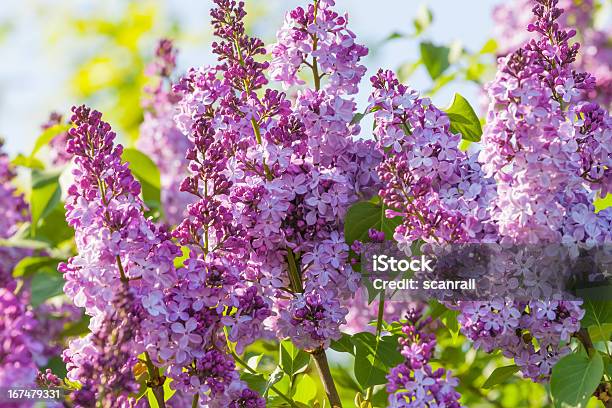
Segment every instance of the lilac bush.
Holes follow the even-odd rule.
[[[365,262],[366,246],[388,244],[410,257],[430,253],[437,244],[488,244],[501,250],[516,245],[562,244],[574,258],[583,251],[612,242],[612,210],[595,211],[593,200],[612,192],[612,125],[605,103],[605,80],[598,82],[573,39],[591,36],[592,2],[570,3],[564,14],[557,0],[533,0],[518,43],[502,51],[495,79],[485,86],[489,103],[484,129],[466,99],[457,97],[450,108],[441,109],[426,95],[401,82],[393,71],[378,69],[365,81],[367,48],[361,44],[333,0],[316,0],[288,11],[272,45],[248,34],[244,1],[215,0],[211,13],[216,63],[175,74],[177,51],[171,39],[160,39],[146,72],[152,83],[144,89],[144,116],[135,145],[147,161],[125,149],[101,113],[85,105],[72,107],[69,131],[50,136],[48,129],[64,129],[62,115],[52,114],[38,145],[50,144],[50,169],[32,155],[12,162],[0,154],[0,244],[0,386],[33,386],[63,389],[68,407],[203,407],[328,406],[451,407],[471,406],[477,399],[502,406],[506,393],[483,391],[495,381],[517,382],[516,371],[528,380],[519,385],[549,382],[553,401],[563,403],[568,364],[587,379],[577,391],[585,402],[593,395],[606,402],[611,394],[603,375],[607,331],[592,301],[560,298],[451,300],[395,302],[371,284]],[[500,270],[486,277],[520,295],[527,291]],[[26,195],[16,188],[15,163],[33,176]],[[355,97],[364,82],[370,88],[367,106],[359,110]],[[50,271],[59,263],[64,295],[58,296]],[[161,176],[156,200],[150,196],[152,168],[157,167]],[[497,366],[481,390],[473,384],[487,374]],[[373,119],[373,131],[360,125],[366,115]],[[515,269],[529,273],[529,259]]]

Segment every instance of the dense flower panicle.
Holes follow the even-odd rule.
[[[163,78],[169,78],[173,73],[176,67],[177,50],[174,46],[172,40],[165,38],[161,38],[158,42],[155,52],[155,59],[146,67],[146,74]]]
[[[32,311],[22,299],[17,297],[9,290],[2,287],[0,291],[0,387],[30,387],[34,386],[38,370],[37,363],[45,363],[41,356],[45,346],[36,338],[35,333],[37,322]]]
[[[582,101],[584,93],[593,88],[593,77],[588,73],[577,73],[572,67],[580,45],[568,43],[576,31],[562,29],[556,21],[561,14],[554,1],[542,1],[534,9],[537,20],[529,26],[529,30],[538,33],[538,37],[504,58],[500,58],[500,69],[495,80],[487,86],[491,102],[482,141],[483,147],[479,158],[487,175],[495,177],[497,184],[497,200],[492,211],[492,217],[499,226],[501,235],[514,242],[526,243],[572,241],[586,242],[590,245],[610,241],[610,210],[586,216],[587,211],[593,212],[592,200],[597,193],[604,195],[610,191],[612,175],[612,122],[607,111],[592,103]]]
[[[176,49],[171,41],[167,39],[161,39],[158,44],[154,60],[147,66],[147,73],[157,81],[156,85],[145,88],[147,96],[143,101],[144,119],[140,127],[140,136],[137,143],[137,147],[151,158],[160,170],[162,187],[161,196],[165,220],[171,224],[176,225],[182,218],[183,212],[189,203],[193,202],[191,195],[180,190],[180,183],[188,173],[185,153],[189,147],[189,141],[186,134],[177,129],[173,119],[179,97],[172,89],[171,76],[176,66]]]
[[[306,89],[299,93],[293,105],[282,92],[266,89],[257,95],[254,91],[267,83],[263,71],[268,64],[257,62],[255,57],[265,52],[261,41],[246,37],[241,19],[244,15],[241,4],[219,0],[217,9],[212,12],[215,32],[222,40],[212,46],[221,63],[215,68],[192,69],[174,88],[182,96],[176,118],[178,128],[189,133],[194,146],[188,153],[192,175],[183,182],[182,188],[199,197],[200,201],[190,207],[188,214],[175,233],[182,243],[200,250],[225,252],[231,259],[233,254],[247,262],[240,280],[261,283],[257,292],[272,300],[275,315],[266,320],[280,337],[290,337],[307,349],[316,349],[339,337],[346,312],[339,301],[352,296],[357,284],[357,275],[347,266],[348,247],[344,241],[341,221],[349,205],[358,199],[357,193],[370,194],[377,179],[375,168],[378,158],[365,152],[371,142],[357,142],[352,139],[360,129],[351,123],[355,110],[355,103],[325,90]],[[250,326],[257,329],[257,318]],[[233,328],[229,333],[243,332]]]
[[[306,8],[298,7],[286,14],[284,24],[277,34],[277,43],[272,46],[272,61],[270,65],[271,76],[274,80],[282,82],[285,87],[296,85],[303,85],[305,82],[299,78],[298,73],[302,67],[309,67],[313,70],[313,74],[317,76],[316,81],[326,77],[327,83],[323,89],[332,94],[354,94],[358,92],[358,85],[367,68],[359,63],[361,58],[367,55],[368,51],[366,47],[355,42],[356,36],[348,27],[348,15],[341,16],[331,8],[335,2],[331,0],[317,0]]]
[[[387,390],[389,394],[389,407],[394,408],[410,407],[417,408],[428,406],[455,408],[461,407],[459,400],[460,394],[454,390],[458,384],[458,380],[451,376],[451,372],[443,368],[433,369],[430,364],[436,344],[435,335],[427,332],[426,327],[431,319],[421,319],[421,313],[416,309],[408,313],[407,321],[402,328],[404,336],[399,339],[401,355],[405,358],[405,362],[391,369],[388,377]]]
[[[557,21],[563,15],[555,0],[538,0],[533,10],[535,19],[527,28],[537,34],[527,44],[500,60],[500,68],[496,78],[487,88],[491,100],[479,158],[485,174],[495,179],[497,194],[490,204],[491,218],[499,228],[500,243],[522,244],[562,243],[570,248],[571,253],[577,253],[577,249],[612,242],[611,229],[612,212],[608,209],[595,214],[592,201],[597,193],[604,195],[610,191],[610,178],[612,123],[607,112],[596,104],[582,101],[593,86],[593,79],[589,73],[577,73],[573,68],[580,45],[568,43],[576,31],[563,29]],[[536,381],[546,380],[557,360],[568,352],[569,336],[580,328],[580,320],[584,314],[580,301],[563,301],[553,300],[524,302],[498,300],[490,302],[459,302],[458,309],[463,333],[485,351],[501,350],[505,356],[513,358],[525,376]]]
[[[215,35],[221,40],[212,44],[214,54],[218,55],[220,63],[219,69],[223,74],[224,79],[236,89],[245,93],[244,98],[252,98],[251,93],[267,84],[267,80],[263,71],[269,68],[269,62],[260,62],[255,59],[259,56],[265,54],[264,43],[259,38],[251,37],[246,34],[243,20],[246,15],[243,1],[237,2],[233,0],[215,0],[216,7],[211,10],[212,23]]]
[[[134,347],[137,340],[140,320],[142,319],[142,307],[138,305],[133,296],[126,287],[121,286],[122,290],[114,303],[115,310],[106,316],[99,329],[85,337],[72,340],[68,349],[64,351],[63,358],[68,371],[67,378],[72,381],[78,381],[82,387],[72,392],[71,397],[75,407],[90,407],[98,404],[103,407],[128,407],[145,406],[142,402],[138,404],[135,398],[128,395],[138,392],[139,385],[134,376],[133,369],[138,360],[134,351]]]
[[[597,1],[593,0],[576,1],[572,0],[559,0],[559,8],[563,9],[563,13],[558,20],[560,25],[567,28],[572,27],[576,29],[578,37],[582,44],[582,52],[577,56],[576,67],[582,71],[589,72],[598,80],[594,90],[584,94],[583,99],[591,101],[595,100],[603,106],[609,108],[612,102],[612,75],[609,62],[612,57],[612,48],[609,44],[610,40],[610,32],[595,27],[595,15],[599,5]],[[495,30],[501,54],[505,55],[522,46],[535,36],[524,29],[535,21],[536,17],[531,11],[534,5],[534,0],[516,0],[498,5],[493,9],[493,18],[495,22]]]
[[[505,357],[512,358],[520,368],[524,376],[540,382],[549,378],[552,367],[560,357],[570,353],[569,342],[571,335],[580,329],[580,321],[585,314],[581,307],[582,301],[533,301],[525,302],[496,300],[491,302],[459,302],[458,306],[461,312],[458,318],[463,333],[474,342],[475,346],[489,353],[500,348]]]
[[[492,181],[484,177],[475,156],[461,151],[458,146],[461,136],[450,132],[448,117],[433,105],[428,98],[420,98],[417,92],[400,83],[392,72],[380,70],[371,80],[374,88],[368,109],[374,113],[376,145],[384,155],[384,159],[377,168],[383,184],[380,194],[390,216],[402,215],[404,221],[395,231],[394,237],[401,247],[407,250],[414,241],[421,240],[432,242],[470,242],[495,240],[497,230],[490,222],[490,215],[486,208],[496,194]]]
[[[28,220],[28,206],[22,193],[18,192],[13,182],[16,175],[10,163],[10,159],[8,155],[2,151],[4,142],[0,138],[0,208],[2,208],[2,217],[0,217],[0,238],[4,239],[9,238],[16,233],[20,224]],[[15,281],[12,277],[12,270],[21,258],[28,255],[29,251],[20,248],[8,247],[0,247],[0,286],[9,290],[14,290]]]
[[[91,324],[92,330],[98,328],[106,314],[113,311],[113,300],[118,289],[130,280],[130,287],[138,294],[145,294],[154,289],[169,286],[177,279],[172,260],[181,252],[170,240],[170,235],[163,228],[157,227],[143,216],[144,205],[139,195],[141,188],[130,172],[128,164],[121,162],[122,145],[113,145],[115,135],[109,125],[101,120],[101,114],[83,106],[73,109],[72,121],[75,126],[69,130],[68,152],[75,156],[74,183],[69,189],[66,204],[67,221],[75,230],[75,238],[79,253],[66,264],[61,264],[60,269],[66,278],[65,291],[78,307],[83,307],[92,318]]]

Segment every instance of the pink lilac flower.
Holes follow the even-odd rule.
[[[141,330],[144,324],[157,316],[146,307],[151,305],[142,301],[149,293],[172,286],[178,280],[173,261],[180,253],[179,248],[171,242],[169,233],[163,228],[159,228],[144,216],[145,207],[139,195],[141,187],[131,174],[127,164],[121,161],[122,145],[114,145],[115,134],[108,123],[101,121],[101,113],[83,106],[73,108],[72,122],[75,126],[69,130],[67,151],[74,156],[74,184],[70,186],[66,203],[67,222],[74,228],[78,254],[58,267],[66,279],[64,291],[78,307],[85,307],[85,312],[92,317],[90,324],[91,334],[85,338],[73,340],[64,354],[71,380],[80,382],[84,386],[74,393],[75,404],[88,407],[93,399],[102,400],[106,406],[133,406],[134,401],[129,395],[136,387],[131,370],[138,356],[151,341],[152,332]]]
[[[37,324],[33,313],[29,306],[21,299],[5,288],[0,288],[0,387],[34,387],[38,370],[37,363],[40,355],[43,351],[44,346],[34,335]]]
[[[606,209],[595,214],[592,201],[596,194],[604,195],[610,191],[610,165],[612,157],[609,147],[612,130],[608,112],[594,103],[584,102],[586,95],[593,87],[594,81],[590,73],[579,73],[573,68],[580,45],[568,43],[576,31],[563,29],[556,21],[563,16],[555,1],[541,0],[533,9],[535,19],[528,29],[536,35],[526,45],[500,59],[500,68],[496,78],[487,88],[491,100],[479,158],[485,174],[496,179],[497,194],[490,206],[491,218],[499,228],[500,242],[514,244],[562,243],[572,250],[611,242],[610,227],[612,212]],[[513,357],[525,376],[537,381],[548,379],[551,368],[560,357],[568,353],[569,336],[580,328],[579,322],[584,314],[580,301],[565,301],[548,300],[525,302],[461,302],[459,319],[463,332],[485,351],[500,349],[508,357]]]
[[[217,67],[193,69],[174,87],[182,97],[176,119],[178,128],[188,133],[195,146],[188,153],[192,174],[183,183],[182,188],[199,197],[200,201],[190,207],[188,214],[175,233],[182,243],[195,249],[193,256],[200,258],[220,250],[225,258],[246,262],[239,282],[266,283],[257,289],[275,313],[267,318],[265,327],[274,329],[279,337],[290,337],[308,351],[328,346],[331,340],[339,337],[346,310],[340,302],[351,297],[357,284],[357,276],[348,265],[348,246],[344,241],[341,220],[350,204],[358,199],[356,191],[368,195],[376,179],[375,168],[377,159],[366,152],[371,143],[352,140],[359,130],[351,121],[356,109],[353,100],[341,98],[332,88],[302,90],[292,105],[282,92],[265,88],[267,80],[263,74],[269,63],[257,61],[256,56],[265,53],[262,41],[245,36],[242,20],[244,13],[241,3],[218,1],[219,7],[212,12],[215,32],[221,41],[212,45],[221,62]],[[258,320],[245,317],[241,321],[247,322],[256,330]]]
[[[384,155],[384,159],[377,168],[383,185],[379,193],[388,210],[388,216],[402,215],[404,221],[395,231],[394,238],[402,249],[408,250],[414,241],[435,242],[473,242],[496,240],[496,228],[490,221],[490,215],[486,209],[489,203],[495,196],[495,189],[491,179],[484,176],[475,156],[459,150],[458,145],[461,135],[450,133],[448,117],[433,105],[428,98],[420,98],[417,92],[400,83],[392,72],[380,70],[371,80],[374,88],[368,109],[374,112],[376,142],[378,148]]]
[[[574,27],[577,31],[577,35],[582,45],[582,52],[577,56],[576,67],[582,71],[589,72],[598,80],[594,89],[583,95],[584,100],[596,101],[604,107],[609,108],[612,102],[612,75],[609,62],[612,57],[612,47],[610,47],[610,34],[609,30],[597,28],[595,22],[596,12],[602,6],[595,0],[576,1],[572,0],[559,0],[559,7],[564,12],[557,21],[564,28]],[[534,22],[536,18],[531,10],[536,3],[532,0],[517,0],[510,2],[506,2],[496,6],[493,11],[495,32],[502,55],[507,55],[534,38],[534,34],[525,30],[528,25]]]
[[[134,376],[133,369],[138,360],[134,351],[134,342],[137,336],[141,312],[128,288],[122,285],[117,297],[113,303],[115,310],[107,315],[98,330],[89,334],[85,337],[72,340],[62,356],[68,371],[67,378],[72,381],[79,382],[81,387],[73,391],[70,396],[75,407],[90,407],[96,405],[107,408],[116,407],[129,407],[144,406],[144,402],[138,403],[132,395],[138,391],[139,385]]]
[[[427,332],[426,327],[431,321],[430,317],[422,320],[419,312],[408,312],[407,320],[402,328],[403,336],[399,339],[401,355],[406,359],[402,364],[392,368],[388,376],[387,390],[389,394],[389,407],[395,408],[410,407],[415,408],[429,406],[456,408],[461,407],[459,400],[460,394],[454,389],[458,384],[458,380],[452,376],[451,372],[443,368],[433,369],[430,364],[436,345],[435,335]]]
[[[588,207],[593,212],[592,200],[597,193],[603,196],[611,190],[612,138],[612,124],[608,112],[594,103],[584,102],[582,96],[594,86],[591,74],[575,72],[573,64],[580,44],[568,44],[576,31],[561,29],[556,21],[562,15],[555,2],[545,1],[533,8],[537,19],[528,29],[539,34],[523,47],[500,60],[500,68],[496,78],[487,88],[491,100],[486,127],[483,136],[483,147],[479,157],[486,175],[495,177],[497,184],[497,196],[492,216],[506,240],[523,243],[560,242],[564,236],[573,234],[579,217],[569,217],[577,208]],[[602,221],[593,223],[587,235],[578,236],[582,242],[589,238],[595,243],[603,243],[610,239],[609,231],[610,211],[603,211],[592,217]]]
[[[185,134],[175,126],[173,118],[179,97],[172,90],[171,76],[175,69],[177,52],[171,40],[161,39],[158,44],[154,60],[147,68],[147,74],[157,81],[156,85],[145,88],[147,96],[143,102],[144,114],[144,120],[140,127],[140,136],[137,143],[137,147],[151,158],[160,170],[162,190],[161,195],[163,211],[165,220],[171,224],[176,224],[181,220],[184,209],[193,201],[190,195],[180,190],[180,183],[187,173],[187,161],[184,156],[189,146],[189,141]]]
[[[313,70],[317,82],[326,77],[327,83],[323,89],[332,94],[354,94],[358,92],[358,85],[366,70],[364,65],[359,64],[361,58],[366,56],[368,52],[366,47],[355,42],[356,36],[348,27],[348,15],[341,16],[332,9],[335,1],[327,0],[317,0],[306,8],[298,7],[286,14],[284,25],[277,33],[277,43],[272,46],[272,61],[270,67],[270,74],[273,80],[280,81],[286,87],[305,84],[297,75],[302,68],[307,67]]]

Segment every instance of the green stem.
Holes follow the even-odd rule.
[[[252,368],[243,360],[232,350],[230,351],[235,361],[239,364],[244,368],[253,374],[260,375],[265,379],[263,375]],[[273,391],[288,403],[291,407],[295,408],[299,408],[293,400],[276,388],[274,385],[269,385],[269,389]]]
[[[385,293],[386,292],[382,291],[379,296],[379,302],[377,318],[376,333],[376,352],[375,357],[377,354],[378,346],[382,330],[382,326],[384,314],[385,300]],[[370,387],[366,390],[365,401],[370,401],[372,397],[373,391],[373,387]]]
[[[318,70],[318,62],[316,57],[313,57],[312,62],[312,68],[314,80],[314,86],[317,92],[320,88],[320,83],[321,77]],[[314,0],[314,24],[317,20],[318,8],[318,0]],[[313,52],[317,50],[318,42],[318,38],[316,34],[313,37]]]
[[[162,376],[160,378],[159,372],[157,368],[153,363],[148,353],[149,352],[145,352],[145,362],[149,375],[149,381],[147,385],[151,388],[159,407],[160,408],[165,408],[165,404],[164,391],[163,386],[166,378]]]
[[[193,398],[192,403],[192,408],[197,408],[199,400],[199,393],[196,393]]]
[[[300,273],[296,261],[294,252],[289,248],[287,248],[287,258],[289,269],[289,277],[292,291],[295,293],[303,293],[303,288]]]

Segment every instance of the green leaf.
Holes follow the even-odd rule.
[[[175,394],[176,390],[171,388],[170,385],[173,380],[169,378],[165,380],[164,387],[164,400],[167,401]]]
[[[64,330],[60,333],[60,338],[74,337],[81,336],[89,332],[89,327],[90,317],[84,314],[80,320],[71,323],[64,327]]]
[[[483,46],[479,52],[481,54],[495,53],[498,49],[498,45],[495,39],[489,39]]]
[[[36,307],[45,302],[46,300],[59,295],[63,293],[63,287],[65,282],[61,274],[55,271],[38,271],[40,272],[34,275],[31,281],[31,302],[32,306]]]
[[[581,322],[581,326],[584,328],[587,328],[591,326],[598,326],[602,325],[606,323],[612,323],[612,302],[608,301],[593,301],[588,299],[584,301],[585,314]]]
[[[284,376],[284,372],[280,366],[277,366],[273,372],[270,375],[263,394],[261,395],[265,395],[269,390],[269,389],[280,381],[281,381]]]
[[[295,402],[301,402],[312,406],[311,401],[316,397],[317,393],[317,386],[314,380],[308,375],[304,374],[300,375],[296,382],[296,390],[292,398]]]
[[[381,204],[376,204],[370,201],[362,201],[354,204],[348,209],[345,220],[345,240],[350,246],[356,239],[365,243],[368,239],[368,230],[371,228],[384,232],[386,240],[391,240],[393,236],[395,229],[401,222],[401,217],[386,218],[384,211],[384,206]]]
[[[362,388],[364,390],[371,386],[385,384],[386,382],[386,372],[381,367],[376,365],[373,356],[361,353],[358,348],[355,359],[354,372],[356,380]]]
[[[413,25],[415,29],[415,36],[419,35],[428,28],[433,20],[433,14],[425,5],[421,5],[418,9],[415,19],[413,21]]]
[[[351,336],[343,332],[340,339],[336,341],[337,340],[332,340],[331,343],[330,348],[338,352],[344,352],[349,353],[353,355],[355,354],[354,347],[353,342],[352,344]]]
[[[50,244],[44,241],[28,239],[18,238],[12,238],[8,239],[0,239],[0,247],[11,247],[28,249],[37,250],[46,249],[50,248]]]
[[[581,326],[588,329],[593,341],[606,341],[610,340],[612,319],[612,302],[606,301],[594,301],[586,299],[584,301],[585,314],[581,322]]]
[[[32,170],[32,176],[30,201],[31,221],[31,227],[32,235],[36,237],[36,231],[39,221],[53,211],[60,201],[61,197],[61,188],[59,182],[60,171],[54,171],[48,172],[37,170]]]
[[[22,154],[18,154],[10,163],[14,166],[19,166],[28,168],[33,169],[44,169],[44,164],[39,160],[33,157],[27,157]]]
[[[402,33],[398,32],[393,32],[387,36],[384,41],[385,42],[397,39],[404,37],[404,36]]]
[[[122,159],[129,163],[129,167],[135,177],[141,183],[143,200],[150,209],[161,210],[161,178],[159,170],[154,162],[147,156],[143,153],[135,149],[128,148],[123,151]]]
[[[459,328],[458,319],[459,312],[455,310],[446,310],[440,317],[440,319],[444,325],[450,332],[454,340],[456,340],[458,336],[459,332]]]
[[[450,49],[445,46],[437,46],[430,42],[422,42],[420,45],[421,59],[425,66],[432,80],[436,80],[450,65],[449,59]]]
[[[378,341],[374,334],[367,332],[361,332],[352,336],[352,341],[355,346],[355,361],[354,372],[356,380],[364,390],[369,387],[386,383],[386,376],[388,369],[402,362],[403,358],[398,350],[397,336],[385,336]]]
[[[158,405],[157,400],[151,388],[148,388],[146,392],[147,397],[150,408],[159,408],[159,403]]]
[[[467,100],[461,95],[456,93],[450,107],[445,110],[450,120],[450,130],[454,133],[461,133],[463,139],[475,142],[479,142],[482,134],[482,129],[479,118]]]
[[[604,370],[603,361],[601,355],[596,352],[590,358],[584,353],[567,355],[558,361],[553,368],[552,372],[550,385],[551,393],[555,406],[559,408],[580,407],[585,407],[593,393],[600,383]]]
[[[53,272],[57,271],[57,267],[61,259],[56,258],[44,257],[25,257],[14,267],[13,272],[13,277],[17,278],[20,277],[24,278],[28,278],[33,275],[39,271]]]
[[[280,365],[282,369],[287,375],[292,376],[304,370],[308,365],[310,361],[310,355],[296,347],[290,340],[283,340],[280,344]]]
[[[48,128],[41,133],[37,139],[34,147],[30,155],[31,159],[35,156],[41,148],[49,144],[55,137],[64,132],[66,132],[73,126],[68,124],[58,124]]]
[[[605,323],[598,326],[590,326],[588,329],[589,334],[593,342],[606,341],[610,341],[612,338],[612,323]]]
[[[248,367],[249,367],[253,370],[257,370],[260,363],[263,357],[263,354],[259,354],[254,356],[253,356],[248,359],[247,362]]]
[[[53,246],[56,247],[63,242],[72,239],[74,236],[74,230],[67,224],[63,203],[59,202],[45,217],[41,219],[36,230],[36,238],[48,242]]]
[[[240,376],[241,379],[247,383],[249,387],[260,394],[264,394],[267,388],[268,383],[264,377],[260,374],[255,374],[248,372],[243,372]]]
[[[513,376],[520,368],[516,365],[508,365],[510,366],[499,367],[494,370],[484,383],[482,387],[485,389],[489,389],[498,384],[503,383]]]

